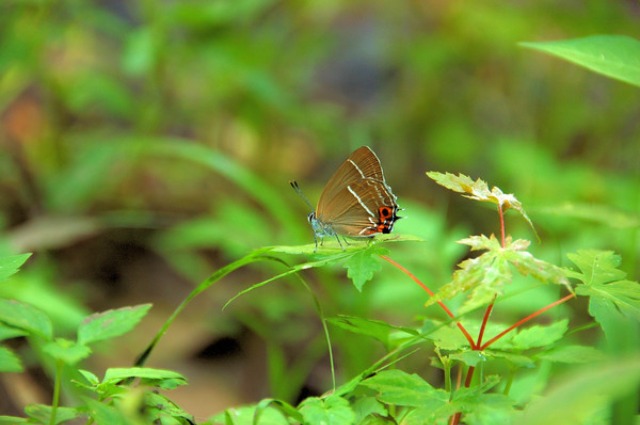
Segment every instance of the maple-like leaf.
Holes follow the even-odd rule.
[[[464,197],[482,202],[488,202],[499,206],[505,212],[510,209],[517,211],[527,222],[535,233],[536,232],[532,222],[525,211],[520,201],[512,194],[505,194],[500,188],[493,186],[490,190],[487,183],[480,179],[474,180],[468,176],[461,174],[456,175],[451,173],[427,172],[427,176],[432,179],[438,184],[455,192],[463,194]]]
[[[484,305],[491,303],[494,297],[501,294],[504,286],[513,280],[513,269],[523,276],[531,276],[543,283],[563,284],[569,288],[569,283],[564,269],[536,258],[526,250],[529,245],[529,241],[523,240],[513,240],[508,236],[504,249],[494,235],[488,237],[481,235],[467,238],[458,242],[470,246],[472,251],[481,250],[487,250],[481,256],[462,261],[453,275],[453,280],[440,288],[439,292],[426,303],[427,306],[444,299],[449,299],[463,292],[469,292],[469,296],[458,313],[463,313]]]
[[[569,276],[577,279],[584,284],[576,286],[576,294],[590,297],[589,312],[602,327],[608,337],[615,336],[625,338],[620,333],[625,327],[629,329],[632,321],[640,321],[640,283],[626,279],[626,273],[618,268],[621,261],[619,256],[610,251],[582,250],[572,254],[568,254],[569,259],[578,267],[579,271],[569,271]]]

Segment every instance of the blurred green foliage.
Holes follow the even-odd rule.
[[[48,307],[58,329],[74,329],[89,310],[150,301],[170,311],[190,288],[215,269],[263,245],[306,243],[313,239],[304,208],[286,182],[294,178],[302,183],[311,199],[316,199],[327,177],[353,149],[365,143],[375,149],[407,218],[399,221],[394,232],[418,235],[428,242],[400,244],[394,254],[435,287],[447,282],[453,266],[465,252],[453,242],[474,233],[497,233],[496,214],[478,209],[441,191],[424,176],[426,170],[461,172],[493,183],[522,200],[544,242],[532,248],[540,258],[567,265],[565,254],[580,248],[613,250],[623,257],[622,267],[632,281],[640,279],[640,107],[637,89],[517,45],[521,42],[565,39],[597,34],[636,34],[640,10],[637,1],[526,1],[440,2],[220,0],[166,1],[5,0],[0,7],[0,212],[2,254],[32,251],[37,254],[20,277],[20,290],[1,288],[3,295]],[[235,292],[272,274],[276,267],[241,275],[210,295],[201,312],[185,320],[204,323],[211,335],[240,335],[248,329],[267,345],[275,396],[295,394],[314,365],[302,362],[288,388],[286,363],[306,348],[321,338],[308,294],[294,284],[273,285],[221,312],[219,307]],[[385,269],[361,295],[345,284],[345,270],[319,270],[313,279],[328,315],[339,313],[383,317],[399,325],[430,311],[394,270]],[[368,366],[379,351],[371,342],[335,329],[334,343],[341,349],[340,365],[346,378]],[[517,236],[533,239],[527,224],[514,217],[508,228]],[[190,341],[190,354],[206,345],[206,341]],[[510,305],[505,315],[531,307]],[[327,388],[324,376],[309,386]],[[532,303],[554,295],[544,291]],[[129,349],[143,349],[144,340]]]

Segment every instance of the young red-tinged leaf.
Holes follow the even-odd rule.
[[[23,330],[30,334],[36,335],[46,339],[51,339],[53,334],[53,330],[51,321],[47,315],[38,309],[28,304],[13,300],[0,299],[0,321],[12,327]]]
[[[355,423],[355,414],[347,400],[338,396],[333,395],[325,398],[311,397],[304,400],[300,405],[299,410],[303,416],[305,424],[314,425],[350,425]]]
[[[510,209],[517,211],[527,222],[535,233],[535,229],[532,222],[525,211],[520,201],[512,194],[506,194],[499,188],[495,186],[490,189],[485,181],[478,179],[474,181],[468,176],[461,174],[456,175],[449,173],[427,172],[427,176],[440,185],[455,192],[463,194],[465,197],[482,202],[488,202],[500,206],[504,212]]]
[[[53,358],[62,362],[68,365],[73,365],[78,363],[91,355],[91,349],[85,345],[77,343],[74,341],[63,338],[57,338],[43,346],[43,351],[45,352]]]
[[[368,388],[376,392],[375,397],[383,403],[401,406],[429,407],[435,410],[448,402],[449,398],[449,393],[441,389],[437,389],[432,386],[422,378],[415,374],[409,374],[401,370],[396,369],[379,372],[375,375],[362,381],[360,385]]]
[[[119,336],[132,330],[147,313],[151,307],[151,304],[143,304],[137,306],[121,308],[93,314],[84,319],[78,330],[78,342],[82,344],[90,344],[99,341],[113,338]]]
[[[6,347],[0,346],[0,373],[11,372],[15,373],[23,371],[22,363],[19,357],[12,351]]]
[[[5,280],[12,275],[15,274],[31,255],[32,254],[28,253],[24,254],[10,256],[0,257],[0,282]]]
[[[506,245],[503,249],[495,237],[492,235],[488,238],[484,236],[475,236],[459,241],[470,246],[472,250],[488,250],[476,258],[468,259],[460,263],[453,276],[453,281],[441,287],[436,296],[429,299],[425,305],[429,306],[440,300],[450,299],[461,293],[470,292],[468,298],[459,310],[461,314],[491,303],[496,295],[500,295],[505,284],[509,283],[513,280],[512,269],[516,269],[522,276],[531,276],[543,283],[561,284],[570,287],[565,270],[536,258],[525,249],[529,246],[529,241],[519,240],[513,241],[510,237],[506,238]]]
[[[596,35],[583,38],[543,42],[531,42],[519,43],[523,46],[539,50],[564,59],[606,76],[635,85],[640,87],[640,41],[630,37],[617,35]]]

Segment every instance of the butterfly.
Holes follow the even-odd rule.
[[[353,238],[370,238],[379,233],[387,234],[391,232],[396,221],[400,219],[397,213],[400,209],[397,204],[397,198],[386,183],[380,161],[374,152],[368,146],[362,146],[354,151],[341,165],[329,180],[320,196],[316,209],[308,215],[308,220],[314,230],[314,238],[317,248],[319,239],[321,244],[325,236],[335,237],[342,248],[342,244],[338,236]],[[289,183],[313,210],[311,204],[302,192],[297,182],[293,181]]]

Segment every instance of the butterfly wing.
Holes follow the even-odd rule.
[[[379,159],[370,148],[363,146],[354,151],[332,176],[320,197],[316,211],[316,219],[325,226],[329,226],[335,233],[352,237],[368,237],[380,232],[389,233],[397,219],[396,213],[398,209],[395,196],[385,181],[383,172]]]
[[[398,219],[396,215],[398,208],[396,201],[396,197],[388,186],[383,181],[374,179],[365,179],[349,185],[341,191],[337,195],[327,207],[332,213],[333,217],[327,222],[337,234],[353,237],[370,237],[377,233],[388,233],[392,230],[394,222]]]
[[[318,203],[316,210],[316,215],[319,220],[329,223],[334,218],[340,214],[343,207],[341,202],[345,199],[347,187],[367,179],[380,180],[384,185],[384,177],[380,161],[373,151],[368,146],[362,146],[354,151],[341,165],[329,180],[320,197]]]

